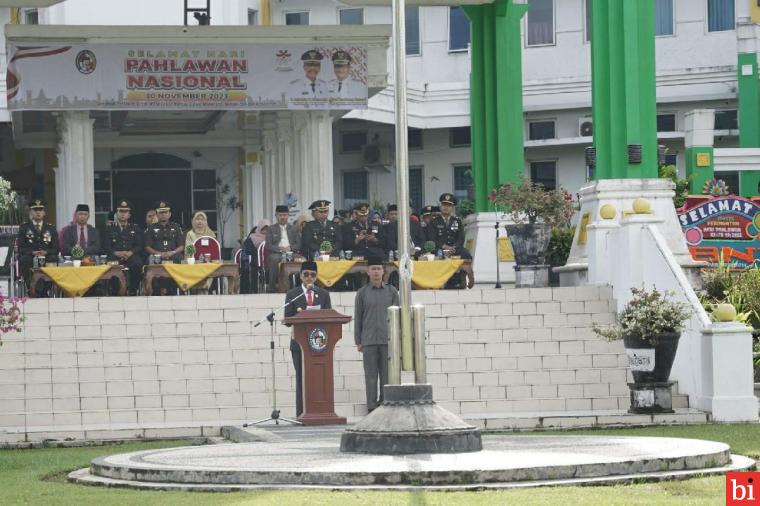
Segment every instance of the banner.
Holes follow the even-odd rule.
[[[677,212],[693,260],[704,261],[714,265],[721,261],[742,268],[755,264],[760,266],[760,202],[736,196],[706,197],[690,197],[684,207]]]
[[[7,97],[9,110],[133,110],[201,109],[228,110],[339,109],[367,109],[367,46],[284,44],[190,45],[152,44],[15,45],[8,43]]]

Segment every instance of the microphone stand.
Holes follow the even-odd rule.
[[[496,218],[495,227],[496,238],[495,242],[496,246],[496,283],[494,288],[498,289],[502,288],[500,281],[500,269],[499,246],[499,223],[498,212],[496,212]]]
[[[275,354],[274,320],[275,314],[306,294],[302,290],[302,293],[271,312],[263,318],[254,324],[254,328],[262,324],[265,320],[269,322],[270,326],[270,349],[271,361],[272,383],[272,411],[270,417],[249,423],[244,423],[242,427],[246,427],[263,423],[270,421],[274,421],[277,426],[280,420],[301,426],[302,422],[296,420],[280,417],[280,412],[277,408],[275,361]]]

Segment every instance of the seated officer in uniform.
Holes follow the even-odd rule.
[[[396,203],[388,205],[387,215],[388,223],[383,226],[382,231],[382,243],[385,254],[383,258],[388,258],[389,251],[398,251],[398,211]],[[420,224],[410,218],[409,223],[409,235],[411,242],[410,254],[414,254],[415,248],[423,248]]]
[[[44,222],[46,210],[44,201],[40,199],[33,199],[29,205],[30,213],[30,221],[22,224],[19,229],[17,238],[18,242],[20,271],[28,288],[29,285],[32,267],[40,266],[46,264],[55,264],[58,258],[58,235],[54,226]],[[43,293],[44,286],[36,292]],[[34,261],[35,258],[44,259]]]
[[[117,261],[128,268],[128,284],[129,294],[133,296],[137,292],[142,275],[143,257],[143,233],[136,224],[130,222],[132,205],[126,200],[122,200],[118,202],[115,221],[106,228],[104,236],[104,251],[108,256],[108,261]]]
[[[78,204],[75,211],[75,223],[65,229],[61,237],[62,247],[62,251],[64,255],[70,255],[72,247],[77,244],[81,246],[84,251],[85,256],[100,255],[101,251],[100,240],[100,234],[94,227],[88,224],[88,220],[90,215],[89,206],[86,204]]]
[[[329,209],[330,201],[324,200],[316,200],[309,207],[315,220],[305,223],[301,236],[301,245],[300,249],[303,255],[309,260],[313,260],[316,253],[320,252],[320,246],[323,241],[329,241],[332,246],[331,252],[339,252],[342,248],[342,237],[340,228],[333,222],[327,219]]]
[[[436,245],[436,250],[441,250],[447,255],[457,255],[464,259],[471,259],[470,253],[464,248],[464,227],[461,219],[454,215],[454,207],[456,204],[456,199],[452,193],[445,193],[440,196],[440,215],[433,218],[427,227],[427,240],[434,241]]]
[[[171,215],[171,208],[168,201],[159,201],[156,206],[158,222],[147,227],[144,234],[144,250],[149,256],[149,264],[152,260],[150,255],[159,255],[162,262],[171,262],[180,263],[184,256],[185,238],[180,225],[170,221]],[[173,281],[164,279],[161,285],[161,293],[171,293],[176,286]]]
[[[354,212],[355,216],[353,220],[343,226],[342,234],[344,250],[351,250],[353,256],[361,256],[366,259],[370,257],[383,257],[383,252],[382,245],[380,241],[380,226],[376,223],[368,223],[369,207],[365,202],[354,206]]]

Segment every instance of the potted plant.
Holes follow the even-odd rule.
[[[426,241],[423,245],[423,249],[424,253],[423,256],[429,261],[435,260],[435,246],[436,246],[434,241]]]
[[[517,273],[525,266],[540,266],[546,268],[546,282],[548,285],[548,267],[546,267],[546,254],[551,237],[551,228],[562,225],[567,225],[574,212],[573,197],[563,189],[546,190],[542,184],[533,182],[523,175],[519,184],[507,182],[492,190],[489,199],[494,205],[497,212],[504,212],[509,214],[514,224],[505,226],[514,253]]]
[[[650,291],[643,289],[631,288],[632,298],[617,318],[617,324],[604,328],[593,325],[594,332],[610,340],[623,339],[629,358],[629,363],[635,383],[667,382],[671,371],[681,333],[685,323],[692,314],[687,304],[673,300],[670,292],[660,292],[655,288]]]
[[[329,261],[330,257],[330,253],[331,253],[333,249],[332,242],[325,240],[320,243],[319,249],[322,261]]]
[[[80,267],[85,253],[83,248],[78,243],[71,248],[71,255],[74,267]]]
[[[185,248],[186,262],[191,265],[195,263],[195,258],[194,256],[196,252],[195,246],[192,244],[188,244]]]

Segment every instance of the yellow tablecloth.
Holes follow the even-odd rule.
[[[181,290],[185,291],[193,287],[202,282],[221,267],[221,263],[182,264],[166,263],[162,265],[176,283]]]
[[[103,274],[110,269],[110,265],[100,265],[98,266],[62,267],[55,266],[41,267],[42,272],[52,279],[54,283],[66,292],[66,294],[72,297],[79,297],[85,294],[94,283],[96,283]]]
[[[454,260],[450,259],[444,260],[424,261],[413,261],[412,281],[418,288],[425,289],[441,289],[446,283],[459,269],[465,260],[458,259]]]
[[[332,260],[327,262],[317,261],[317,279],[320,284],[328,288],[338,281],[356,264],[356,260]]]

